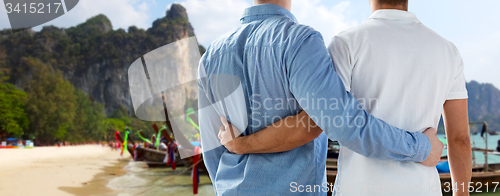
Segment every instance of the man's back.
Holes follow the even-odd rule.
[[[443,110],[443,105],[446,100],[468,98],[463,73],[463,64],[457,49],[452,44],[421,24],[415,16],[409,12],[393,10],[378,10],[369,19],[357,27],[341,33],[335,37],[329,50],[334,62],[335,69],[342,79],[347,88],[360,102],[364,102],[365,109],[376,117],[402,129],[413,131],[422,131],[429,127],[437,127]],[[375,160],[364,157],[346,148],[342,148],[339,160],[339,176],[336,183],[341,187],[346,187],[336,195],[359,195],[368,192],[372,195],[399,195],[403,193],[407,195],[441,195],[439,176],[434,167],[426,167],[417,163]],[[360,182],[363,186],[357,186]]]
[[[212,43],[208,48],[200,63],[200,77],[221,74],[225,74],[237,76],[241,82],[243,96],[234,96],[245,100],[240,101],[227,99],[225,103],[245,103],[246,110],[235,110],[226,112],[222,105],[217,105],[213,111],[200,113],[200,123],[211,124],[202,120],[210,117],[201,116],[212,114],[214,118],[222,115],[229,116],[230,122],[240,130],[245,130],[244,135],[252,134],[287,116],[294,115],[302,110],[292,94],[288,82],[287,65],[291,59],[286,58],[292,55],[307,37],[320,35],[309,27],[297,24],[292,14],[287,10],[276,5],[268,5],[251,7],[242,19],[242,25],[234,31],[221,37]],[[208,139],[202,133],[202,143],[204,150],[209,152],[204,154],[205,162],[209,165],[216,165],[215,169],[209,170],[218,195],[291,195],[290,183],[295,182],[299,185],[320,185],[326,180],[325,165],[326,160],[327,138],[323,133],[315,140],[305,145],[290,151],[280,153],[236,155],[229,152]],[[203,91],[210,97],[213,89],[203,86]],[[316,187],[315,194],[324,195]],[[241,116],[248,117],[242,120]],[[229,106],[227,110],[235,107]]]

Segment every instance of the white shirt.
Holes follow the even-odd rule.
[[[453,44],[422,24],[413,13],[396,10],[377,10],[367,21],[356,27],[341,33],[334,38],[328,50],[333,60],[335,69],[343,81],[346,87],[365,107],[368,112],[390,124],[405,130],[422,132],[429,127],[437,127],[440,119],[445,101],[453,99],[467,99],[467,93],[463,71],[463,62],[457,49]],[[440,179],[436,167],[427,167],[418,163],[376,160],[364,157],[346,148],[341,147],[338,172],[336,183],[338,187],[337,196],[364,195],[378,195],[382,196],[393,195],[403,195],[407,196],[418,195],[432,196],[441,195]]]

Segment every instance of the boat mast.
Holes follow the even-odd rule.
[[[168,129],[167,132],[170,136],[171,133],[175,138],[174,139],[178,141],[180,145],[186,149],[194,149],[194,146],[186,139],[182,133],[178,134],[177,133],[178,137],[176,137],[173,133],[173,129],[168,116],[168,111],[165,98],[164,91],[162,91],[161,94],[164,110],[165,118],[165,122]],[[147,68],[144,56],[141,56],[141,59],[143,67],[148,83],[151,92],[151,96],[154,97],[155,96],[153,86],[151,82],[149,72]]]
[[[489,171],[488,158],[488,137],[489,133],[488,129],[488,125],[486,121],[482,122],[472,122],[468,123],[471,125],[478,124],[482,124],[483,126],[482,130],[481,131],[481,138],[482,136],[485,142],[485,148],[486,149],[482,150],[484,154],[485,159],[484,168],[484,172],[488,172]]]
[[[484,152],[485,158],[485,163],[484,168],[485,172],[488,172],[489,168],[488,167],[488,150],[487,152],[488,148],[488,134],[489,136],[488,128],[488,124],[485,122],[483,122],[483,129],[485,132],[485,138],[484,136],[485,142],[485,147],[486,151]]]

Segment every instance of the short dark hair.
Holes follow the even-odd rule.
[[[384,5],[384,4],[389,5],[406,5],[408,4],[408,0],[377,0],[379,4]]]

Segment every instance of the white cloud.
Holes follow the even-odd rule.
[[[135,0],[81,0],[71,11],[62,16],[42,25],[40,25],[34,28],[36,30],[40,30],[42,26],[53,25],[60,27],[71,27],[86,21],[90,17],[100,14],[106,15],[112,23],[114,29],[121,28],[126,29],[130,26],[134,25],[143,28],[147,28],[151,26],[148,21],[149,17],[149,5],[145,2],[141,3]],[[0,28],[10,28],[10,24],[5,9],[0,5]]]
[[[300,23],[308,25],[312,27],[318,31],[322,33],[326,44],[328,44],[334,36],[341,32],[357,25],[358,23],[353,20],[347,20],[344,15],[344,13],[351,3],[348,1],[343,1],[332,7],[327,7],[324,5],[327,0],[293,0],[292,3],[292,12]]]
[[[134,25],[141,28],[146,28],[150,26],[148,23],[148,6],[144,3],[140,5],[137,5],[137,1],[131,0],[85,0],[79,1],[78,5],[64,16],[49,22],[57,25],[55,26],[62,26],[67,27],[84,22],[84,21],[93,16],[100,14],[106,15],[112,22],[114,29],[121,28],[126,29],[130,26]]]
[[[7,13],[4,2],[2,1],[1,0],[2,5],[0,5],[0,29],[9,28],[11,28]]]
[[[140,11],[140,12],[144,13],[148,11],[149,9],[149,7],[147,3],[145,2],[143,2],[143,3],[138,6],[138,7]]]
[[[245,0],[187,0],[179,4],[186,8],[191,23],[195,30],[195,33],[198,40],[202,45],[207,46],[214,40],[225,33],[237,28],[240,23],[239,21],[245,9],[246,8],[252,6]]]

